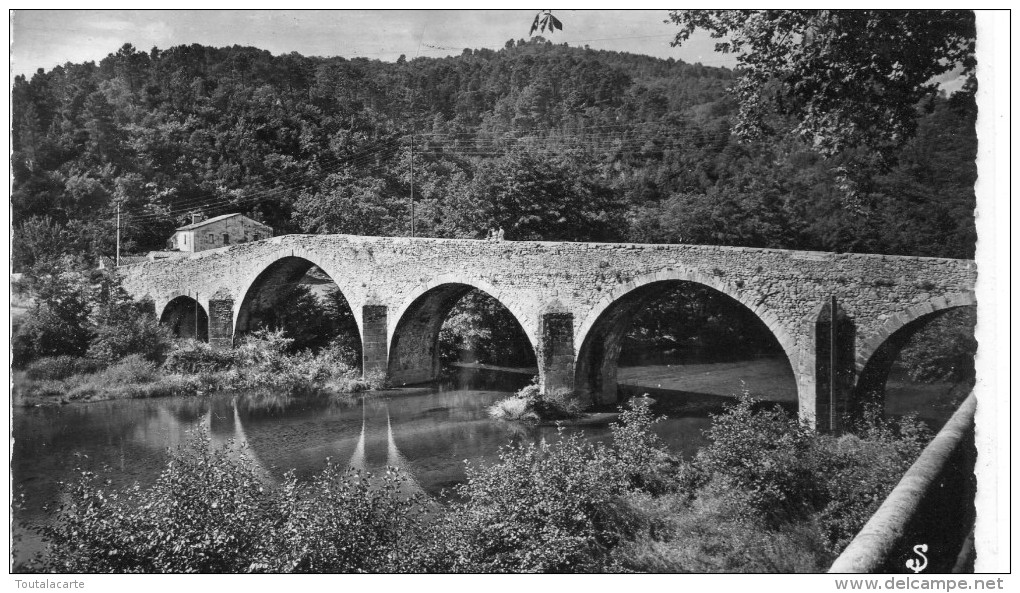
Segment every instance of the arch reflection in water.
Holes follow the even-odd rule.
[[[206,417],[205,429],[209,437],[209,443],[210,451],[222,450],[226,451],[229,458],[235,461],[243,463],[246,458],[264,482],[273,482],[271,473],[259,458],[254,449],[250,446],[239,411],[236,398],[232,398],[228,401],[224,400],[215,401],[210,407]]]
[[[349,466],[358,470],[365,470],[365,448],[366,422],[364,400],[362,400],[362,421],[360,434],[355,450],[350,459]]]

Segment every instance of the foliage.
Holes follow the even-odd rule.
[[[716,38],[725,38],[715,46],[717,51],[737,53],[740,75],[735,90],[740,106],[736,132],[752,138],[775,131],[776,114],[798,122],[790,132],[823,154],[832,155],[858,145],[881,150],[899,146],[916,131],[917,103],[936,96],[938,85],[933,79],[962,66],[964,75],[973,73],[976,31],[973,11],[958,10],[679,10],[670,12],[670,20],[681,28],[672,44],[685,43],[696,29],[706,29]]]
[[[172,338],[169,330],[158,322],[153,313],[151,301],[143,303],[125,302],[104,309],[98,317],[96,326],[86,356],[105,364],[110,364],[129,355],[140,356],[151,361],[162,362],[172,345]]]
[[[441,359],[445,363],[465,361],[512,366],[537,366],[530,342],[512,313],[495,299],[479,290],[472,290],[459,300],[450,311],[440,330],[438,345]]]
[[[455,509],[459,557],[466,570],[484,572],[586,572],[607,570],[607,550],[618,539],[608,524],[608,505],[623,491],[624,483],[613,457],[605,448],[585,442],[576,435],[567,435],[561,432],[555,443],[513,445],[501,451],[499,462],[487,467],[468,466],[468,482],[457,489],[458,494],[467,500]]]
[[[15,366],[21,366],[38,357],[63,355],[80,356],[84,354],[92,337],[91,317],[94,292],[89,274],[69,269],[70,263],[66,261],[63,266],[46,271],[33,278],[32,290],[36,295],[36,301],[23,320],[12,340],[12,349]]]
[[[530,29],[530,34],[534,34],[537,30],[544,33],[548,27],[548,29],[551,34],[555,30],[562,30],[562,23],[553,15],[551,10],[543,10],[536,14],[534,21]]]
[[[232,367],[235,361],[234,349],[221,349],[215,348],[207,343],[195,340],[178,341],[175,348],[171,350],[163,364],[164,371],[175,373],[185,373],[190,374],[207,373],[227,370]]]
[[[25,373],[27,378],[33,380],[62,380],[77,374],[91,373],[99,369],[97,361],[75,356],[61,355],[52,357],[46,357],[35,360],[26,366]]]
[[[432,567],[440,559],[429,545],[428,504],[420,494],[408,494],[403,487],[406,477],[392,470],[378,477],[330,464],[308,482],[298,482],[291,474],[275,487],[234,444],[224,449],[211,449],[207,437],[199,436],[171,452],[171,459],[154,484],[114,490],[99,482],[96,473],[81,469],[79,479],[68,486],[55,522],[38,527],[49,546],[36,568],[54,572],[178,573],[245,572],[372,572],[421,571]]]
[[[280,330],[289,340],[287,349],[292,353],[307,349],[318,351],[323,348],[342,347],[350,349],[348,365],[357,365],[360,358],[359,334],[354,315],[344,296],[331,280],[326,280],[330,286],[319,295],[306,284],[290,284],[277,287],[259,307],[250,311],[252,326],[266,330]]]
[[[663,442],[653,430],[654,424],[663,418],[654,416],[648,403],[639,403],[622,410],[619,420],[610,425],[612,434],[613,450],[626,479],[632,488],[654,494],[661,494],[674,488],[674,481],[671,477],[676,463]]]
[[[331,463],[307,480],[298,481],[291,472],[275,484],[235,444],[216,450],[202,434],[172,451],[166,467],[154,484],[115,490],[87,469],[66,490],[54,521],[38,527],[48,546],[32,569],[61,572],[437,572],[778,571],[821,571],[870,516],[930,436],[916,421],[893,424],[876,420],[857,427],[858,433],[839,437],[809,434],[778,410],[758,409],[746,398],[716,418],[712,445],[689,464],[672,459],[652,431],[656,418],[645,405],[622,411],[609,443],[590,442],[560,429],[555,441],[508,445],[493,465],[468,465],[467,478],[444,507],[430,500],[395,468],[376,476]],[[107,378],[152,368],[152,363],[136,358]],[[792,462],[783,453],[784,447],[796,452]],[[794,471],[794,461],[809,473]],[[804,491],[807,479],[816,484]]]
[[[118,277],[107,271],[88,268],[86,263],[66,258],[40,263],[27,277],[30,291],[35,294],[35,302],[11,339],[15,366],[21,366],[37,358],[49,356],[89,356],[100,366],[108,365],[129,354],[139,354],[150,360],[161,362],[170,347],[170,337],[167,330],[159,325],[153,314],[151,301],[134,301],[122,288]]]
[[[912,336],[899,355],[901,363],[907,368],[911,378],[916,381],[929,382],[939,382],[944,381],[956,383],[973,381],[975,376],[974,359],[977,349],[977,343],[973,333],[976,323],[976,310],[972,307],[951,310],[934,319]]]
[[[518,396],[511,396],[497,401],[488,408],[488,415],[493,418],[499,420],[520,421],[537,421],[540,419],[530,402],[526,399]]]
[[[753,399],[745,395],[723,414],[713,417],[713,424],[706,434],[712,443],[698,452],[695,464],[704,479],[741,492],[745,495],[746,509],[745,516],[763,516],[779,521],[802,512],[804,508],[815,504],[819,497],[817,478],[811,466],[804,461],[809,458],[813,435],[777,406],[770,409],[755,411]]]
[[[745,522],[763,521],[768,528],[776,529],[807,520],[815,523],[828,549],[837,554],[863,526],[918,456],[932,436],[924,425],[910,417],[897,422],[884,420],[878,413],[866,418],[854,427],[855,433],[839,436],[813,434],[777,406],[770,409],[755,410],[755,401],[745,396],[723,414],[715,417],[707,434],[712,442],[700,451],[692,464],[682,474],[681,487],[701,499],[722,488],[732,494],[729,514]]]
[[[490,416],[496,419],[526,421],[555,420],[577,418],[587,406],[572,390],[565,388],[558,388],[542,394],[536,378],[536,382],[522,388],[512,396],[499,400],[489,407],[488,412]]]
[[[740,47],[752,51],[760,41],[784,47],[801,38],[809,42],[790,51],[821,48],[818,59],[837,68],[814,67],[808,59],[791,62],[789,76],[804,75],[809,83],[790,87],[785,105],[803,110],[850,89],[851,106],[866,112],[814,110],[803,117],[765,117],[762,122],[784,131],[799,122],[835,125],[833,113],[859,127],[874,120],[880,133],[908,139],[909,119],[919,121],[916,137],[894,151],[846,150],[840,158],[821,159],[793,139],[741,144],[732,132],[739,105],[725,91],[743,71],[554,44],[540,37],[509,42],[503,50],[471,50],[452,58],[388,62],[271,54],[251,47],[177,46],[143,53],[127,44],[98,63],[67,64],[15,80],[12,86],[12,192],[13,264],[18,271],[71,252],[91,262],[114,253],[112,219],[117,202],[123,209],[122,247],[125,253],[159,248],[188,213],[179,204],[209,204],[206,215],[241,211],[272,225],[277,233],[338,232],[403,235],[410,233],[411,150],[414,146],[414,209],[418,236],[478,238],[501,226],[509,239],[680,241],[770,247],[972,258],[976,140],[972,89],[926,101],[918,113],[914,92],[922,92],[931,53],[900,42],[908,30],[921,47],[941,33],[966,35],[970,14],[943,22],[944,12],[905,13],[905,20],[878,18],[879,12],[776,13],[776,27],[794,32],[802,21],[820,27],[809,36],[753,37]],[[837,30],[854,31],[874,18],[874,35],[888,35],[892,46],[872,66],[865,35],[838,36]],[[773,25],[758,13],[738,26],[761,32]],[[874,109],[902,121],[903,127],[867,117]],[[774,85],[755,87],[767,100],[778,96]],[[876,76],[895,67],[903,70],[902,80]],[[966,53],[970,37],[959,46],[941,48],[950,53]],[[870,138],[862,129],[840,127],[854,138]],[[846,208],[847,187],[855,194],[855,208]]]

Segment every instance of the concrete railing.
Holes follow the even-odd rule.
[[[966,545],[975,518],[974,501],[976,488],[973,473],[976,457],[974,434],[975,395],[971,394],[924,450],[876,512],[829,569],[829,573],[911,573],[908,562],[924,563],[923,573],[942,573],[960,570],[961,553]]]

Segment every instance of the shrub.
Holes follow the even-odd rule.
[[[672,495],[656,497],[634,493],[623,498],[626,514],[640,518],[641,525],[637,533],[614,550],[613,557],[626,571],[665,573],[689,572],[738,572],[767,573],[822,572],[831,564],[833,556],[827,552],[816,526],[811,521],[784,524],[772,530],[754,523],[735,519],[734,507],[743,507],[740,493],[713,485],[691,504]]]
[[[546,394],[540,395],[535,404],[535,408],[539,415],[548,419],[556,419],[573,418],[579,416],[585,408],[584,404],[571,389],[563,388],[557,388]]]
[[[461,570],[485,572],[574,572],[601,571],[609,568],[608,550],[619,539],[610,527],[609,504],[624,490],[624,482],[615,459],[605,446],[585,442],[576,435],[566,436],[561,429],[558,442],[509,446],[501,451],[498,464],[483,467],[467,466],[467,482],[456,490],[466,501],[454,505],[451,522]]]
[[[499,400],[487,409],[490,417],[500,420],[523,421],[538,421],[539,417],[534,411],[528,400],[515,395]]]
[[[705,433],[711,442],[696,455],[695,464],[702,476],[721,481],[747,494],[749,507],[755,514],[766,515],[781,521],[790,513],[799,514],[805,506],[818,501],[819,486],[812,468],[805,463],[814,435],[778,406],[772,408],[754,411],[755,402],[745,394],[723,414],[713,416],[713,424]]]
[[[858,433],[839,437],[825,436],[817,437],[813,463],[818,477],[825,490],[826,501],[819,515],[819,521],[829,549],[838,552],[848,544],[870,518],[921,452],[931,436],[930,431],[916,419],[907,417],[897,423],[880,418],[874,419],[867,425],[857,427]]]
[[[670,455],[665,445],[652,429],[655,423],[661,420],[653,415],[647,403],[641,403],[623,411],[618,422],[611,424],[613,450],[630,486],[656,494],[662,493],[674,487],[675,483],[671,475],[676,465],[674,458]]]
[[[75,375],[90,373],[94,372],[100,368],[99,364],[93,360],[74,356],[63,355],[52,357],[45,357],[34,361],[26,367],[26,378],[34,380],[62,380]]]
[[[530,421],[563,419],[574,418],[580,415],[586,405],[569,389],[561,388],[554,390],[548,394],[542,394],[536,382],[520,389],[515,395],[496,402],[489,408],[488,412],[491,417],[504,420],[525,420]]]
[[[112,306],[95,327],[86,356],[105,364],[110,364],[128,355],[136,355],[161,364],[172,345],[172,337],[169,329],[161,325],[144,303],[127,302]]]
[[[127,385],[139,383],[148,383],[158,380],[156,365],[139,354],[132,354],[125,357],[117,363],[103,370],[99,375],[96,382],[102,385]]]
[[[176,573],[269,572],[391,572],[407,570],[445,570],[443,548],[424,496],[406,491],[406,477],[394,470],[380,476],[346,470],[332,463],[308,482],[300,483],[289,473],[278,487],[270,484],[241,449],[210,450],[207,437],[200,435],[171,453],[171,458],[153,485],[116,490],[100,482],[93,472],[79,469],[79,479],[67,487],[54,522],[36,527],[48,545],[36,569],[55,572]]]
[[[416,572],[427,570],[443,570],[449,563],[435,534],[430,534],[433,522],[429,515],[429,501],[421,491],[410,491],[408,477],[395,469],[388,469],[383,475],[374,475],[329,463],[325,469],[308,482],[298,483],[291,476],[281,489],[283,514],[287,519],[281,528],[287,546],[280,570],[287,572]]]
[[[163,364],[164,370],[174,373],[208,373],[227,370],[233,366],[235,361],[234,351],[230,349],[216,349],[206,343],[194,340],[180,341],[169,353]]]

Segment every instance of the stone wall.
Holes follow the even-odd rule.
[[[127,290],[138,296],[152,296],[160,312],[169,300],[184,293],[196,297],[209,312],[209,296],[216,292],[219,301],[231,301],[235,325],[252,286],[267,267],[286,258],[300,258],[319,266],[333,278],[355,312],[372,310],[373,320],[385,311],[387,348],[392,346],[397,328],[422,325],[403,322],[405,313],[420,315],[422,308],[411,305],[431,290],[456,284],[479,288],[501,302],[519,321],[537,353],[556,352],[540,378],[556,378],[544,387],[571,385],[561,328],[549,332],[550,312],[569,315],[575,355],[590,334],[599,334],[610,306],[634,291],[657,282],[692,281],[720,290],[754,311],[774,333],[786,353],[797,376],[802,418],[814,425],[817,412],[816,326],[824,305],[835,295],[839,308],[853,323],[855,368],[859,371],[878,347],[899,328],[922,315],[950,307],[974,304],[975,262],[964,260],[687,245],[657,245],[388,238],[336,235],[291,235],[198,253],[185,259],[138,263],[121,268]],[[384,358],[374,337],[371,351],[376,359]],[[358,315],[359,330],[365,335],[366,315]],[[543,345],[542,336],[556,336],[557,344]]]

